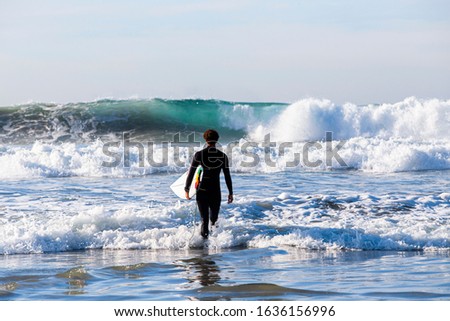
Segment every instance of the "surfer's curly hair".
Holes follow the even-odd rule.
[[[209,129],[204,132],[203,137],[207,143],[216,143],[219,139],[219,135],[217,131],[213,129]]]

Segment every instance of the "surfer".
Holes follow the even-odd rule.
[[[201,227],[201,236],[206,239],[209,234],[209,220],[214,227],[218,217],[221,202],[220,173],[223,170],[228,191],[228,203],[233,203],[233,198],[232,181],[230,176],[229,163],[227,155],[216,148],[216,144],[219,138],[218,132],[212,129],[209,129],[204,132],[203,137],[206,141],[207,147],[202,150],[195,153],[186,181],[184,190],[186,198],[190,199],[189,194],[189,190],[195,173],[198,166],[202,166],[203,170],[203,175],[196,194],[196,199],[202,222]]]

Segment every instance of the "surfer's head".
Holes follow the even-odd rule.
[[[211,144],[216,144],[219,139],[219,135],[217,131],[213,129],[209,129],[204,132],[203,136],[206,142],[206,143]]]

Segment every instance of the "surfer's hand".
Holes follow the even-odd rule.
[[[189,197],[189,192],[185,192],[185,196],[187,200],[188,200],[192,199]]]
[[[233,195],[231,194],[229,195],[228,196],[228,204],[232,203],[233,201]]]

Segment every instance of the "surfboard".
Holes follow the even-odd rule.
[[[186,181],[189,171],[187,171],[181,176],[173,183],[170,186],[171,190],[179,197],[186,200],[184,186],[185,188]],[[191,184],[189,192],[189,197],[191,198],[196,194],[197,190],[202,178],[203,174],[203,168],[200,166],[198,166],[194,175],[194,177]]]

